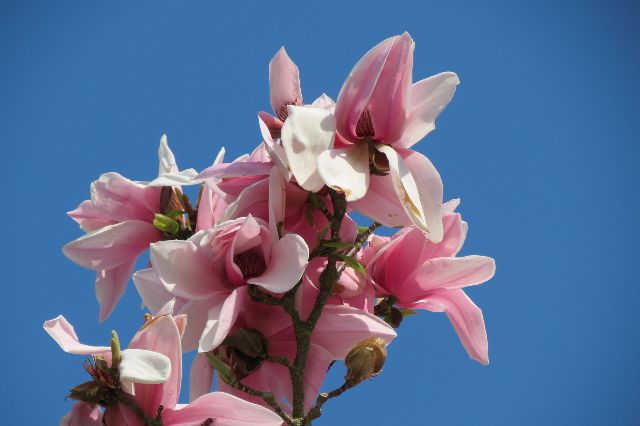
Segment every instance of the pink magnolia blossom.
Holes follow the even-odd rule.
[[[137,257],[153,242],[159,241],[162,237],[162,232],[153,225],[154,214],[160,212],[160,195],[162,186],[175,186],[189,182],[197,174],[193,168],[180,172],[164,135],[160,143],[159,154],[160,162],[158,178],[150,183],[133,182],[117,173],[107,173],[91,184],[91,199],[83,202],[69,214],[87,234],[65,245],[63,249],[64,254],[77,264],[96,271],[96,294],[100,307],[99,321],[105,320],[109,316],[124,293]]]
[[[414,41],[405,33],[382,42],[366,54],[356,65],[343,85],[335,107],[326,109],[295,106],[289,106],[288,117],[282,128],[282,142],[292,172],[301,186],[310,191],[317,191],[325,185],[343,191],[354,208],[386,225],[395,227],[414,224],[427,233],[432,241],[437,242],[442,238],[441,208],[442,200],[442,183],[439,174],[427,158],[408,148],[432,130],[437,116],[451,99],[459,81],[455,74],[446,72],[411,85]],[[370,171],[371,164],[389,176],[372,176]]]
[[[309,252],[304,240],[299,235],[289,234],[280,239],[263,220],[250,216],[224,222],[212,229],[199,232],[186,241],[162,241],[151,245],[151,261],[154,272],[164,287],[160,292],[165,291],[180,300],[180,309],[176,312],[188,314],[189,322],[185,348],[190,351],[196,343],[200,352],[206,352],[218,346],[224,339],[233,325],[243,304],[246,300],[248,285],[253,284],[273,293],[285,293],[298,282],[306,266]],[[140,288],[154,281],[148,272],[135,273],[134,280]],[[142,293],[159,294],[157,290],[142,289]]]
[[[414,309],[424,309],[436,312],[446,312],[470,357],[484,364],[489,363],[487,337],[482,312],[463,291],[463,287],[480,284],[490,279],[495,274],[495,261],[490,257],[470,255],[472,256],[455,257],[463,244],[467,230],[467,225],[458,213],[447,213],[444,218],[444,239],[438,244],[429,241],[421,231],[414,227],[405,228],[390,238],[375,236],[371,238],[369,247],[364,251],[363,260],[367,270],[367,277],[375,287],[377,297],[394,296],[398,307]]]
[[[344,359],[350,348],[360,341],[370,337],[381,337],[387,345],[396,337],[395,331],[379,318],[355,308],[339,305],[327,305],[323,311],[312,336],[305,372],[305,406],[307,410],[317,396],[331,361]],[[236,320],[235,328],[248,328],[260,331],[267,341],[269,354],[275,356],[283,356],[293,361],[296,353],[296,341],[291,320],[281,308],[249,301]],[[243,384],[272,393],[289,412],[293,397],[288,370],[280,364],[269,362],[262,362],[257,369],[241,380]],[[191,389],[191,399],[209,390],[211,384],[211,369],[206,361],[204,354],[198,354],[194,366],[196,373],[192,372],[191,377],[207,377],[208,381],[203,379],[193,383]],[[223,381],[218,381],[218,389],[255,403],[264,404],[261,399],[252,397],[227,385]]]
[[[214,420],[216,425],[237,426],[252,424],[267,426],[276,426],[281,424],[281,419],[274,413],[260,406],[249,403],[231,395],[218,392],[204,394],[187,405],[178,404],[181,382],[182,352],[180,342],[181,334],[184,330],[184,318],[165,315],[147,320],[140,331],[133,337],[128,349],[122,351],[122,359],[120,367],[121,380],[129,367],[123,365],[131,362],[130,352],[154,354],[157,359],[163,360],[162,365],[155,359],[148,356],[132,371],[143,373],[144,383],[138,379],[133,391],[133,398],[140,408],[150,417],[155,417],[159,406],[163,406],[162,421],[165,426],[183,426],[199,424],[210,418]],[[101,354],[107,358],[110,354],[109,348],[99,347],[88,347],[79,343],[72,326],[62,317],[45,323],[45,329],[66,351],[77,353]],[[108,407],[104,415],[107,424],[127,426],[140,426],[144,424],[140,418],[126,406],[118,405]],[[90,421],[99,416],[95,409],[90,410],[86,403],[78,403],[67,416],[62,419],[70,425],[93,425]],[[149,381],[149,378],[162,372],[162,380]]]

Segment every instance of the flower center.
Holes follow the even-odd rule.
[[[368,110],[364,110],[357,122],[356,127],[356,135],[359,137],[369,137],[373,138],[375,136],[375,132],[372,121],[371,116]]]
[[[239,268],[244,278],[247,279],[258,276],[265,272],[267,266],[265,262],[263,257],[259,254],[255,252],[251,251],[247,251],[234,256],[234,262]]]
[[[282,121],[284,122],[288,116],[288,111],[287,106],[290,105],[297,105],[297,98],[292,101],[288,101],[283,103],[276,113],[277,117]]]

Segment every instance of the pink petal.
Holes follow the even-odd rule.
[[[287,117],[287,105],[303,105],[303,101],[298,68],[289,57],[282,46],[272,59],[269,65],[270,99],[271,106],[274,112],[283,120]]]
[[[152,243],[160,239],[162,233],[150,223],[132,220],[107,226],[87,234],[69,243],[63,247],[63,252],[69,259],[82,266],[93,270],[106,269],[112,269],[134,259]]]
[[[95,291],[100,308],[99,321],[104,321],[113,311],[117,303],[123,295],[128,285],[132,271],[136,262],[136,258],[131,259],[112,269],[106,270],[98,270],[96,274]]]
[[[376,82],[375,88],[368,102],[367,109],[370,114],[375,134],[375,139],[389,143],[397,141],[403,133],[406,118],[408,114],[412,76],[414,42],[409,34],[405,33],[395,39],[393,45],[386,58],[384,66]]]
[[[191,365],[189,383],[189,401],[192,402],[196,399],[210,392],[213,378],[213,369],[205,353],[197,353]]]
[[[70,217],[80,225],[81,229],[87,232],[93,231],[108,225],[116,223],[112,218],[94,206],[91,200],[85,200],[74,210],[67,213]]]
[[[208,318],[199,343],[198,352],[207,352],[219,346],[226,337],[235,322],[244,302],[246,298],[248,288],[246,286],[235,289],[222,303],[212,307],[208,313]]]
[[[175,297],[172,294],[168,292],[154,270],[150,268],[138,271],[133,276],[133,280],[136,288],[142,300],[143,306],[146,306],[151,313],[156,313],[171,300]]]
[[[456,290],[440,290],[436,291],[426,299],[420,302],[407,307],[415,309],[425,309],[435,312],[446,312],[463,345],[471,358],[478,361],[484,365],[489,364],[488,351],[488,341],[482,312],[469,298],[461,289]]]
[[[269,196],[269,179],[263,178],[255,182],[252,182],[243,189],[235,200],[229,204],[221,220],[221,221],[241,218],[250,215],[260,218],[264,220],[268,220],[268,212],[269,206],[268,202]]]
[[[289,106],[289,116],[283,126],[281,134],[282,145],[287,157],[289,167],[298,184],[307,191],[316,192],[323,188],[324,183],[317,170],[317,158],[322,152],[333,147],[335,128],[335,116],[329,111],[320,108]]]
[[[492,278],[495,273],[495,260],[489,257],[472,255],[473,256],[442,258],[437,258],[429,260],[416,270],[414,275],[411,277],[410,282],[415,283],[422,292],[428,292],[435,289],[446,289],[450,290],[483,283]],[[409,286],[409,283],[403,286]]]
[[[398,37],[396,36],[385,40],[377,45],[364,55],[353,68],[341,89],[337,100],[335,110],[337,131],[343,136],[349,140],[354,141],[359,139],[356,133],[356,126],[359,119],[365,109],[374,90],[378,79],[383,69],[385,62],[394,43]]]
[[[312,342],[321,346],[330,352],[333,358],[338,360],[343,359],[351,348],[361,341],[371,337],[381,337],[387,345],[397,336],[396,332],[385,322],[372,314],[344,305],[326,305],[312,335]]]
[[[278,233],[277,227],[279,223],[284,222],[286,201],[286,195],[285,182],[282,175],[277,167],[274,166],[271,171],[269,178],[269,228],[274,239],[277,239]]]
[[[245,401],[234,396],[220,392],[213,392],[200,397],[187,406],[177,410],[166,410],[163,416],[163,425],[168,426],[188,426],[199,425],[211,418],[216,426],[247,426],[251,425],[262,426],[280,426],[283,419],[268,409]]]
[[[299,235],[293,234],[287,234],[274,245],[271,254],[271,259],[266,270],[262,275],[248,279],[247,283],[258,285],[267,290],[276,293],[283,293],[294,287],[301,277],[308,262],[309,250],[304,240]]]
[[[210,298],[199,300],[193,300],[186,303],[183,307],[179,309],[179,314],[187,314],[187,325],[182,340],[183,352],[189,352],[198,348],[200,339],[207,323],[210,309],[215,306],[222,305],[226,299],[228,294],[224,293],[218,293]]]
[[[102,426],[102,413],[98,405],[92,405],[82,402],[75,403],[70,412],[61,419],[59,425],[62,426]]]
[[[61,314],[59,316],[51,320],[46,321],[42,326],[45,330],[65,352],[80,355],[101,355],[106,353],[110,353],[110,347],[102,346],[90,346],[80,343],[73,327]]]
[[[390,174],[397,195],[406,213],[410,217],[414,224],[425,232],[434,243],[441,242],[443,235],[441,210],[443,189],[441,178],[437,171],[426,157],[416,152],[399,148],[397,151],[386,145],[376,145],[377,149],[385,154],[389,162]]]
[[[133,338],[128,349],[142,349],[162,354],[170,360],[171,372],[169,377],[164,383],[154,384],[143,384],[137,383],[135,389],[135,398],[138,404],[150,415],[154,415],[159,405],[169,408],[174,408],[179,398],[182,374],[182,358],[181,339],[179,330],[173,317],[169,315],[165,315],[149,320]]]
[[[99,179],[91,184],[91,199],[95,207],[103,212],[114,220],[119,221],[137,220],[141,221],[152,222],[154,217],[154,213],[158,212],[160,207],[160,194],[161,188],[157,187],[148,187],[142,184],[131,181],[116,173],[111,172],[101,175]]]
[[[201,249],[191,241],[170,240],[172,241],[163,241],[151,245],[150,256],[153,267],[159,278],[171,294],[189,299],[204,299],[225,288],[223,283],[218,280],[217,274],[212,273],[210,262]]]
[[[226,163],[210,166],[196,176],[194,182],[204,181],[210,179],[215,179],[234,178],[252,176],[265,176],[269,174],[272,164],[265,162],[238,161],[231,163]]]
[[[451,72],[445,72],[430,77],[413,84],[411,90],[411,103],[409,113],[404,131],[398,144],[403,147],[408,148],[423,138],[435,128],[435,120],[448,104],[454,95],[457,86],[460,82],[457,75]]]
[[[364,197],[368,189],[370,177],[368,145],[363,143],[340,149],[336,149],[326,150],[317,157],[317,163],[318,171],[323,181],[327,186],[344,192],[346,197],[347,201],[354,201]]]
[[[392,180],[390,176],[385,176],[371,175],[368,191],[364,197],[349,204],[351,208],[372,219],[386,226],[393,227],[409,226],[413,223],[405,211],[403,206],[397,196]]]

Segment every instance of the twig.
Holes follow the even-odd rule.
[[[321,409],[325,402],[332,398],[336,397],[340,395],[350,389],[356,386],[358,383],[349,382],[345,382],[342,386],[327,393],[321,393],[318,397],[315,404],[309,411],[305,417],[305,424],[310,424],[312,420],[313,420],[321,416]]]

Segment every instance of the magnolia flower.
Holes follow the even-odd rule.
[[[212,229],[199,232],[186,241],[163,241],[151,245],[151,262],[155,273],[166,291],[185,302],[179,311],[189,316],[189,341],[184,344],[190,351],[196,337],[199,351],[206,352],[218,346],[225,338],[233,324],[246,297],[249,284],[257,285],[270,292],[281,293],[288,291],[298,282],[306,266],[309,252],[304,240],[299,235],[289,234],[280,239],[264,220],[249,216],[224,222]],[[145,285],[149,273],[136,273],[133,279],[143,281],[138,287]]]
[[[342,87],[334,110],[299,106],[288,106],[288,117],[282,128],[282,142],[292,173],[303,188],[315,192],[325,185],[343,191],[354,208],[386,225],[395,227],[414,224],[421,229],[436,243],[442,238],[441,208],[442,200],[442,184],[439,174],[427,158],[408,148],[435,128],[435,119],[452,98],[459,80],[454,73],[442,73],[411,85],[414,41],[406,34],[385,40],[370,51],[357,63]]]
[[[260,406],[249,403],[231,395],[218,392],[204,394],[187,405],[177,403],[180,392],[181,380],[182,351],[180,343],[181,335],[184,331],[184,318],[164,315],[148,319],[132,340],[128,349],[121,352],[120,375],[121,381],[130,367],[132,351],[154,354],[164,360],[166,367],[162,372],[164,380],[149,381],[148,377],[154,377],[154,368],[158,363],[147,363],[145,375],[147,381],[141,382],[138,377],[133,399],[146,415],[153,418],[157,415],[158,407],[163,406],[161,419],[164,426],[176,426],[199,425],[211,418],[216,425],[229,426],[243,426],[247,424],[253,424],[265,426],[279,426],[282,420],[274,413]],[[80,347],[73,329],[62,316],[45,324],[45,328],[64,348],[86,353],[88,347]],[[105,423],[110,425],[143,426],[143,421],[127,406],[118,404],[107,407],[104,417]],[[78,403],[63,420],[70,425],[92,425],[91,421],[100,417],[96,409],[85,403]],[[91,350],[91,355],[95,351],[104,349],[99,347]],[[140,371],[139,364],[134,371]]]
[[[133,338],[128,349],[121,351],[121,361],[118,366],[120,380],[124,387],[131,390],[136,389],[132,384],[158,384],[166,382],[172,375],[172,360],[161,351],[157,351],[147,345],[143,347],[137,343],[139,339]],[[103,346],[91,346],[80,343],[73,326],[61,315],[53,319],[45,322],[43,326],[45,330],[65,352],[78,355],[90,355],[94,357],[103,357],[109,365],[111,361],[111,347]]]
[[[467,225],[458,213],[448,212],[456,204],[448,203],[445,207],[446,213],[444,217],[444,239],[438,244],[429,241],[420,230],[414,227],[405,228],[390,238],[375,236],[371,238],[369,248],[365,249],[362,260],[366,267],[367,277],[376,288],[376,296],[381,297],[394,296],[398,308],[423,309],[435,312],[446,312],[470,357],[484,364],[488,364],[488,342],[482,312],[463,291],[463,287],[480,284],[490,279],[495,274],[495,261],[489,257],[475,255],[460,257],[456,257],[464,242],[467,230]]]
[[[162,233],[153,223],[156,213],[161,213],[161,195],[163,186],[176,186],[190,181],[197,173],[192,168],[179,172],[173,154],[167,144],[166,136],[162,136],[158,152],[160,160],[159,177],[151,183],[135,182],[113,172],[104,174],[96,181],[91,184],[91,199],[83,202],[74,210],[68,213],[87,234],[65,245],[63,251],[66,256],[77,264],[96,271],[96,294],[100,307],[99,321],[106,319],[115,307],[125,290],[137,258],[153,242],[159,241],[162,237]]]
[[[371,337],[379,337],[388,345],[396,336],[395,331],[380,319],[366,312],[348,306],[326,305],[312,335],[305,371],[305,409],[309,409],[318,394],[330,363],[335,360],[342,360],[356,343]],[[296,353],[296,340],[291,319],[281,308],[249,301],[240,313],[233,330],[246,329],[258,331],[266,341],[269,355],[286,357],[290,360],[294,360]],[[250,371],[245,371],[246,377],[242,378],[242,384],[273,393],[285,410],[290,411],[293,397],[290,379],[288,370],[280,364],[258,360]],[[206,359],[205,354],[199,353],[196,358],[191,375],[192,382],[190,390],[191,398],[196,398],[201,394],[208,391],[211,385],[212,369]],[[218,380],[218,389],[255,403],[264,404],[261,399],[252,397]]]

